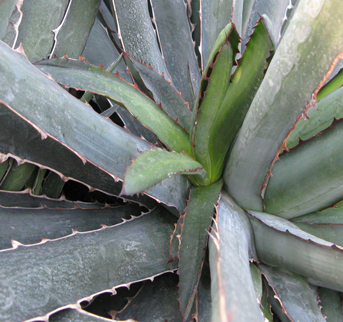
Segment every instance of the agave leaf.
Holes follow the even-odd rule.
[[[77,176],[76,180],[84,182],[92,187],[118,195],[122,185],[114,182],[113,176],[122,176],[126,170],[125,166],[130,164],[130,158],[135,158],[138,154],[137,150],[143,151],[151,147],[148,143],[130,134],[99,115],[70,95],[54,82],[43,75],[28,62],[25,57],[15,52],[0,42],[1,50],[1,65],[4,75],[8,76],[0,86],[0,98],[6,100],[11,106],[1,105],[1,152],[6,153],[11,153],[18,156],[60,171],[65,176]],[[171,179],[172,185],[167,184],[161,185],[150,191],[158,199],[182,211],[186,205],[185,200],[188,194],[187,179],[179,176]],[[14,74],[23,81],[16,84],[13,80]],[[88,140],[90,127],[92,131],[92,141]],[[178,187],[177,192],[170,193],[174,186]],[[88,157],[92,158],[91,162],[82,163]],[[59,159],[51,157],[58,151]],[[16,131],[19,127],[23,132]],[[26,123],[27,117],[31,123]],[[71,144],[70,149],[65,144]],[[108,168],[103,172],[102,167]],[[35,99],[40,96],[39,102]],[[20,99],[25,95],[25,100]],[[14,113],[20,113],[20,117]],[[34,128],[29,124],[35,124]],[[47,136],[47,132],[53,137]],[[86,181],[91,179],[92,183]],[[42,135],[45,140],[41,140]]]
[[[178,152],[184,151],[190,154],[190,146],[187,132],[183,129],[173,120],[155,103],[137,89],[120,78],[104,70],[100,67],[88,64],[81,60],[73,60],[65,57],[61,59],[55,59],[43,61],[36,64],[37,67],[44,72],[51,74],[56,81],[70,87],[79,88],[103,95],[126,107],[130,112],[134,116],[142,123],[153,131],[169,148]]]
[[[320,304],[322,307],[322,312],[328,322],[339,322],[343,320],[343,316],[342,299],[340,295],[338,292],[323,288],[319,288],[319,294]]]
[[[116,62],[120,55],[115,47],[112,42],[107,31],[101,23],[97,17],[88,37],[85,47],[82,53],[82,55],[89,63],[97,65],[102,64],[107,69],[115,60]],[[125,63],[121,62],[115,71],[118,71],[123,78],[125,77],[125,73],[126,68]]]
[[[32,193],[35,195],[40,195],[41,193],[42,186],[44,182],[45,175],[46,175],[48,170],[47,169],[39,168],[34,185],[32,188]]]
[[[113,195],[119,195],[122,184],[113,180],[113,175],[100,169],[100,168],[92,163],[88,162],[84,165],[78,154],[77,155],[64,145],[50,137],[42,141],[40,133],[37,130],[24,120],[19,118],[4,105],[0,105],[1,110],[0,125],[0,148],[2,153],[8,153],[18,159],[22,162],[24,158],[41,167],[53,169],[65,180],[72,178],[83,183],[91,189],[97,189]],[[126,131],[122,131],[113,124],[112,135],[119,130],[121,133],[123,142],[126,142],[126,147],[122,146],[122,149],[113,142],[111,149],[116,145],[117,152],[122,151],[116,157],[121,155],[127,158],[127,165],[131,164],[129,159],[138,155],[137,149],[143,150],[151,147],[147,143],[131,135]],[[184,200],[187,196],[188,192],[184,182],[180,184],[181,194],[184,189],[181,205],[173,195],[174,202],[168,198],[164,200],[173,205],[176,200],[175,206],[182,211],[186,205]],[[149,208],[152,209],[155,205],[150,198],[146,197],[128,197],[127,199],[139,200]],[[118,169],[122,175],[125,171],[125,164],[117,163]],[[40,107],[46,111],[46,106],[42,99]],[[72,102],[65,103],[66,107],[69,103],[73,104],[74,100],[70,95]],[[155,190],[160,195],[164,191]],[[60,93],[65,93],[65,91],[59,88]],[[164,197],[168,197],[168,193],[164,193]],[[179,181],[179,178],[173,178],[171,179]],[[79,127],[80,125],[78,117],[77,122]],[[74,134],[70,140],[75,139]],[[59,158],[52,157],[57,154]],[[49,119],[49,113],[45,116]],[[29,104],[27,108],[32,108]],[[22,131],[17,131],[19,127]],[[75,101],[77,105],[79,101]]]
[[[316,288],[308,283],[305,278],[297,274],[292,273],[285,270],[260,264],[259,267],[275,293],[274,297],[278,300],[282,307],[283,312],[289,317],[291,321],[316,322],[324,322],[326,321],[321,313],[320,309],[317,302],[317,292]],[[294,300],[295,296],[298,300]]]
[[[77,58],[81,55],[89,33],[94,21],[100,2],[99,0],[59,0],[57,1],[35,0],[33,1],[25,1],[22,8],[23,14],[23,18],[19,30],[17,44],[18,46],[21,42],[30,61],[37,61],[55,55],[62,55],[67,54],[71,57]]]
[[[52,172],[49,172],[44,181],[43,188],[42,186],[41,194],[46,196],[50,198],[53,198],[58,199],[61,194],[65,183],[60,176],[56,173],[51,171]]]
[[[181,230],[179,253],[179,272],[180,280],[179,284],[180,296],[180,308],[183,316],[186,320],[192,307],[200,277],[205,255],[204,249],[206,248],[207,240],[207,232],[212,222],[215,206],[218,202],[219,194],[222,187],[222,180],[205,187],[197,187],[193,186],[190,193],[189,202],[185,212],[179,219]]]
[[[126,0],[122,1],[112,0],[112,4],[115,11],[115,18],[118,23],[119,36],[122,42],[124,51],[131,55],[136,59],[150,65],[160,74],[164,74],[167,80],[170,78],[169,74],[160,51],[149,13],[148,4],[146,0]]]
[[[79,306],[75,305],[69,305],[67,309],[63,309],[58,311],[57,312],[50,315],[49,314],[49,318],[48,322],[67,322],[71,321],[78,322],[108,322],[113,321],[112,319],[104,318],[81,309]],[[34,319],[34,322],[45,322],[47,321],[42,319],[42,320],[38,319]]]
[[[280,161],[276,162],[273,171],[273,176],[269,181],[264,200],[266,212],[272,213],[285,218],[293,218],[308,213],[320,210],[333,204],[342,198],[343,190],[342,180],[343,172],[341,161],[343,154],[342,134],[343,132],[343,123],[340,122],[305,144],[302,145],[288,153],[280,156]],[[294,184],[294,177],[298,183]]]
[[[201,177],[206,177],[206,173],[203,169],[202,165],[187,155],[182,153],[177,153],[155,148],[155,149],[142,152],[133,162],[126,173],[121,194],[126,195],[133,195],[144,191],[152,186],[173,175],[177,174],[198,175]]]
[[[231,72],[239,40],[239,37],[232,24],[228,24],[220,34],[211,53],[201,81],[201,90],[193,112],[192,121],[193,126],[191,136],[193,153],[195,157],[205,168],[209,175],[209,182],[216,182],[219,178],[213,176],[213,172],[216,172],[216,169],[212,169],[212,157],[209,153],[209,139],[215,126],[215,122],[217,114],[230,82]]]
[[[0,164],[0,187],[2,182],[3,181],[5,176],[9,169],[11,165],[10,163],[10,159],[7,159],[3,161]],[[12,161],[11,162],[12,164]]]
[[[329,241],[338,245],[343,246],[343,213],[342,209],[336,208],[329,208],[319,212],[306,215],[295,218],[292,221],[301,229],[305,231],[322,239]]]
[[[258,302],[261,302],[263,291],[263,286],[262,277],[261,273],[259,269],[254,263],[250,263],[250,270],[253,283],[254,284],[254,288],[256,293],[256,297]]]
[[[198,93],[200,82],[200,75],[193,45],[191,33],[192,31],[190,27],[186,11],[184,0],[164,1],[151,0],[158,36],[161,46],[163,56],[172,80],[176,87],[181,93],[183,98],[192,106],[194,102],[195,97],[194,93]]]
[[[212,312],[211,289],[211,283],[210,268],[208,258],[208,251],[204,261],[200,280],[198,286],[197,294],[195,300],[195,304],[197,309],[198,319],[200,321],[210,321]]]
[[[15,191],[22,190],[35,169],[37,169],[35,165],[29,163],[25,163],[20,165],[14,164],[12,163],[11,167],[5,177],[0,186],[1,190]]]
[[[291,20],[281,40],[262,83],[254,99],[233,147],[224,176],[227,190],[238,202],[242,206],[247,209],[262,210],[262,203],[261,194],[271,166],[282,146],[284,140],[296,122],[309,107],[313,99],[313,93],[317,93],[329,69],[335,64],[335,60],[343,50],[343,39],[340,31],[343,27],[342,15],[343,9],[338,0],[315,1],[299,0]]]
[[[91,294],[108,290],[115,286],[149,278],[175,268],[177,263],[166,265],[169,255],[168,248],[169,236],[172,230],[174,218],[160,207],[154,211],[125,223],[91,232],[74,234],[68,237],[26,247],[22,246],[13,249],[0,252],[1,289],[1,296],[7,299],[7,309],[0,312],[1,320],[15,322],[45,314],[60,307],[87,297],[88,301],[92,298]],[[155,228],[151,235],[151,227]]]
[[[271,304],[269,300],[269,294],[267,286],[266,288],[266,283],[264,279],[263,281],[263,291],[260,306],[260,308],[265,319],[265,322],[274,322],[273,314],[271,310]]]
[[[170,117],[174,119],[184,128],[189,132],[189,128],[191,124],[191,111],[189,108],[189,104],[184,101],[181,96],[179,92],[172,86],[170,82],[165,79],[164,76],[159,74],[150,67],[144,64],[140,63],[133,58],[127,57],[133,65],[139,74],[143,81],[145,86],[152,92],[154,99],[158,104],[161,103],[162,108]]]
[[[145,281],[143,286],[139,293],[129,304],[124,310],[115,316],[116,319],[121,320],[134,319],[141,322],[158,321],[179,322],[183,320],[179,308],[179,304],[177,300],[178,290],[177,286],[178,280],[177,275],[169,273],[157,277],[152,281]],[[147,310],[148,307],[153,308],[152,310]]]
[[[9,21],[9,20],[14,9],[15,8],[16,0],[3,0],[0,5],[0,39],[2,39],[5,35]]]
[[[75,231],[81,232],[100,229],[102,225],[107,226],[112,226],[129,219],[133,216],[140,216],[139,205],[130,205],[118,207],[103,207],[84,209],[75,206],[69,209],[59,209],[59,202],[57,201],[54,209],[44,208],[33,209],[13,208],[1,208],[0,216],[2,224],[0,227],[0,249],[8,248],[12,248],[11,239],[23,244],[32,244],[41,242],[44,239],[54,239],[70,235]]]
[[[258,1],[254,1],[251,11],[246,33],[243,42],[244,43],[246,42],[247,38],[252,31],[256,23],[257,23],[261,16],[265,16],[265,19],[269,21],[268,25],[268,29],[275,48],[276,48],[280,39],[281,35],[281,30],[287,18],[287,10],[292,9],[292,0],[280,0],[276,2],[269,0],[260,0]],[[293,3],[296,2],[298,1],[293,1]]]
[[[61,197],[58,199],[52,199],[41,196],[32,195],[31,189],[27,189],[19,192],[7,191],[0,191],[0,207],[9,208],[40,208],[45,207],[50,209],[59,208],[68,208],[72,209],[77,207],[80,208],[99,208],[101,204],[93,203],[76,202],[68,201],[63,197]]]
[[[305,141],[313,137],[330,126],[335,119],[337,120],[343,118],[343,87],[342,87],[335,90],[326,96],[321,99],[317,104],[317,109],[310,109],[308,113],[308,119],[299,120],[294,129],[290,134],[287,140],[286,144],[288,149],[292,148],[299,144],[300,140]]]
[[[317,96],[317,100],[321,100],[324,97],[343,85],[343,69],[341,68],[337,74],[328,82],[324,85],[318,93]],[[336,67],[338,65],[337,63]]]
[[[252,230],[249,221],[244,212],[224,191],[219,204],[217,219],[217,224],[213,227],[212,238],[210,238],[209,243],[211,274],[212,285],[211,289],[212,293],[212,322],[221,321],[265,321],[256,300],[256,294],[250,271],[249,262],[250,257],[257,257],[254,253],[253,236]]]
[[[343,248],[314,236],[303,231],[294,224],[285,219],[265,213],[249,211],[251,221],[254,231],[255,242],[257,254],[260,261],[271,266],[281,267],[295,273],[308,277],[309,282],[315,285],[322,286],[339,291],[343,291],[343,283],[341,278],[343,270]]]
[[[201,48],[200,50],[202,58],[202,66],[204,70],[209,57],[216,40],[220,33],[224,28],[227,24],[231,22],[233,0],[214,0],[202,1],[198,0],[200,3],[201,34]]]
[[[253,34],[250,39],[243,57],[240,61],[235,73],[232,77],[222,102],[211,127],[209,140],[208,144],[211,161],[211,170],[210,177],[217,178],[221,176],[223,171],[224,162],[228,149],[242,124],[257,90],[263,79],[265,71],[268,66],[268,59],[270,58],[272,47],[272,43],[262,19],[257,25]]]

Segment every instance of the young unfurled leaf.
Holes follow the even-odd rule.
[[[171,152],[157,148],[142,152],[133,162],[126,173],[125,176],[121,195],[130,195],[139,193],[151,187],[172,175],[177,174],[197,175],[204,179],[207,175],[202,165],[184,153],[179,153]]]

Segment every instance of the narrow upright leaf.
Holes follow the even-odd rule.
[[[181,232],[179,254],[180,263],[179,267],[180,283],[179,281],[180,297],[180,302],[181,312],[186,320],[192,307],[200,277],[205,255],[205,249],[208,237],[207,233],[212,221],[214,212],[214,208],[218,201],[219,197],[219,193],[222,187],[222,180],[219,181],[206,187],[197,187],[193,186],[190,193],[189,202],[185,212],[180,218]]]

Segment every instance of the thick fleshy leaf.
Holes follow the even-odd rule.
[[[112,0],[118,26],[119,36],[123,44],[123,50],[136,59],[152,66],[160,74],[164,73],[166,79],[169,79],[169,74],[160,51],[156,36],[149,13],[148,4],[146,0]]]
[[[269,214],[249,211],[254,233],[257,255],[260,261],[271,266],[281,267],[295,273],[308,277],[308,281],[312,284],[325,287],[339,291],[343,291],[343,282],[341,278],[343,271],[343,248],[312,235],[305,232],[300,229],[294,224],[285,219]]]
[[[310,109],[308,112],[308,119],[302,119],[298,121],[294,129],[290,134],[287,140],[286,144],[288,149],[292,148],[299,144],[299,142],[308,140],[329,127],[335,119],[337,120],[343,118],[343,87],[341,87],[321,99],[317,104],[317,109]]]
[[[179,304],[177,300],[178,292],[177,284],[178,282],[178,278],[176,274],[169,273],[157,277],[152,281],[145,281],[143,286],[139,293],[129,304],[124,310],[114,317],[118,320],[134,319],[141,322],[159,321],[178,322],[182,321],[182,316],[179,310]],[[152,309],[146,309],[150,307]]]
[[[334,243],[343,247],[343,210],[339,208],[327,208],[320,212],[310,214],[298,217],[292,220],[299,228],[307,232],[320,238]]]
[[[212,232],[212,237],[209,241],[212,288],[212,322],[223,321],[264,321],[263,317],[256,299],[256,295],[249,265],[249,258],[256,257],[253,242],[253,234],[249,220],[243,210],[225,193],[223,193],[219,205],[217,219]]]
[[[11,239],[23,244],[32,244],[41,242],[44,239],[54,239],[70,235],[75,231],[88,231],[100,229],[102,225],[111,226],[118,224],[124,220],[128,220],[133,216],[140,216],[139,206],[135,205],[128,206],[86,209],[76,207],[69,209],[54,209],[44,208],[32,209],[0,208],[0,219],[2,223],[0,227],[0,249],[8,248],[12,248]],[[58,202],[56,202],[56,207],[58,207]]]
[[[71,322],[69,321],[78,322],[109,322],[114,320],[110,319],[109,319],[98,316],[85,311],[80,308],[75,309],[77,308],[71,307],[73,308],[68,308],[57,312],[51,315],[49,318],[48,322]],[[46,320],[42,320],[38,318],[33,320],[36,322],[46,322]]]
[[[216,169],[212,169],[212,159],[209,153],[210,144],[209,140],[214,129],[217,114],[230,82],[232,68],[237,50],[239,39],[238,35],[232,24],[228,24],[219,35],[217,40],[211,53],[201,81],[201,89],[195,106],[193,111],[192,120],[193,126],[191,136],[193,153],[195,157],[205,168],[209,175],[209,182],[216,182],[220,177],[213,177],[213,172],[216,172]]]
[[[343,68],[341,68],[334,77],[324,85],[318,93],[317,96],[317,100],[321,100],[324,97],[343,85]],[[335,69],[341,65],[339,64],[343,63],[341,61],[337,63],[334,70],[330,76],[335,73]]]
[[[167,1],[151,0],[158,36],[161,46],[162,53],[167,67],[175,87],[181,92],[183,98],[192,106],[195,100],[196,95],[199,91],[200,79],[200,74],[194,50],[194,46],[191,34],[191,27],[187,15],[185,3],[181,0]]]
[[[326,75],[338,56],[343,52],[343,40],[341,36],[343,7],[339,5],[339,0],[316,1],[312,0],[299,0],[290,22],[281,40],[261,85],[254,99],[233,147],[224,176],[227,190],[240,205],[247,209],[262,210],[262,201],[261,194],[272,164],[278,153],[282,149],[284,140],[296,122],[310,106],[313,99],[313,93],[317,93]]]
[[[6,310],[2,310],[0,314],[2,321],[15,322],[45,314],[64,305],[78,301],[83,298],[91,299],[93,294],[104,291],[121,284],[126,284],[149,278],[175,268],[177,263],[166,265],[169,255],[168,247],[169,236],[172,231],[174,218],[161,208],[125,223],[91,232],[85,233],[78,233],[68,237],[30,246],[19,246],[15,249],[0,252],[1,289],[0,287],[1,298],[6,299]],[[155,228],[151,235],[151,227]]]
[[[176,174],[198,175],[202,177],[207,175],[203,169],[202,165],[184,153],[177,153],[155,148],[155,149],[142,152],[133,162],[126,172],[121,195],[133,195],[142,192],[169,177]]]
[[[322,307],[322,312],[328,322],[339,322],[343,320],[343,314],[342,299],[340,293],[338,292],[323,288],[319,288],[319,296],[320,304]]]
[[[268,65],[268,59],[271,57],[272,43],[262,19],[257,25],[250,39],[245,52],[232,78],[216,116],[212,124],[208,145],[212,165],[211,166],[212,173],[208,175],[214,178],[220,177],[223,171],[225,158],[228,150],[244,120],[246,114],[263,78]]]
[[[49,73],[58,82],[71,87],[78,88],[106,96],[113,100],[119,104],[125,106],[130,112],[134,116],[142,123],[153,131],[169,148],[178,152],[184,151],[190,154],[190,146],[187,132],[183,129],[173,120],[155,103],[137,89],[117,76],[105,71],[100,67],[88,64],[81,60],[74,60],[66,58],[57,59],[48,60],[37,63],[36,66],[45,73]]]
[[[174,88],[170,82],[166,80],[164,76],[159,74],[150,67],[144,64],[140,63],[134,59],[130,59],[135,69],[136,69],[143,81],[145,86],[152,92],[154,99],[158,104],[161,103],[162,109],[172,118],[178,122],[181,126],[189,131],[191,124],[191,111],[189,108],[189,104],[184,101],[181,96],[179,92]]]
[[[122,185],[113,181],[113,176],[123,177],[127,167],[131,163],[130,158],[135,158],[139,152],[151,148],[147,142],[143,141],[107,120],[70,95],[54,82],[46,77],[30,64],[24,56],[13,51],[1,42],[1,63],[2,74],[0,90],[0,98],[5,101],[5,105],[1,105],[0,131],[1,135],[1,153],[9,153],[56,170],[66,177],[72,177],[92,187],[118,195]],[[181,194],[171,193],[172,188],[167,185],[161,185],[150,191],[158,199],[182,211],[186,205],[185,200],[188,194],[187,179],[178,177],[170,179],[178,181],[173,183],[172,187],[177,186]],[[93,134],[89,138],[89,128]],[[15,81],[16,77],[22,81]],[[56,152],[59,158],[55,158]]]
[[[292,1],[294,5],[296,1],[286,0],[280,0],[276,2],[272,0],[259,0],[254,2],[250,14],[247,32],[245,37],[247,38],[252,31],[255,25],[263,14],[269,21],[268,26],[271,38],[275,47],[276,47],[280,39],[282,27],[286,20],[287,16],[287,10],[292,9]],[[245,43],[245,40],[242,41]]]
[[[276,162],[272,171],[273,175],[270,179],[266,191],[264,201],[266,212],[276,214],[285,218],[293,218],[308,213],[320,210],[330,206],[342,198],[343,192],[343,186],[342,182],[343,174],[343,170],[341,160],[343,156],[343,144],[342,140],[343,126],[343,122],[340,122],[308,142],[291,151],[280,156],[280,160]],[[295,179],[297,183],[295,186],[294,181]]]
[[[55,55],[63,56],[65,54],[74,58],[78,58],[82,52],[99,7],[100,0],[57,0],[36,0],[32,1],[25,1],[22,8],[23,14],[23,18],[19,30],[17,44],[18,46],[21,42],[30,61],[37,61]]]
[[[223,1],[219,0],[210,0],[208,1],[200,1],[201,33],[201,47],[200,51],[202,56],[202,66],[203,70],[204,70],[213,47],[218,36],[227,24],[231,22],[233,0],[227,0]]]
[[[179,272],[180,280],[179,284],[180,294],[180,305],[182,313],[186,320],[192,307],[200,277],[205,255],[204,250],[206,247],[208,237],[207,233],[213,219],[214,207],[218,203],[219,195],[223,182],[220,180],[206,187],[197,187],[193,186],[190,193],[189,202],[185,212],[179,219],[179,224],[181,228],[179,252]]]
[[[0,188],[2,190],[15,191],[19,191],[23,189],[26,183],[32,174],[36,167],[35,165],[29,163],[25,163],[20,165],[13,163],[12,164],[9,170],[4,179],[1,183]]]
[[[316,288],[308,283],[305,278],[297,274],[292,273],[283,269],[272,267],[266,265],[260,264],[259,267],[275,293],[274,297],[278,300],[282,308],[282,311],[289,317],[291,321],[314,322],[325,322],[325,320],[318,305],[317,294]]]
[[[9,21],[16,4],[16,0],[3,0],[0,4],[0,38],[1,40],[4,36],[6,32]]]

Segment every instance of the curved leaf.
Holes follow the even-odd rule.
[[[133,86],[120,78],[110,73],[105,71],[100,67],[88,64],[81,60],[74,60],[66,58],[55,59],[44,61],[35,64],[43,72],[51,74],[54,79],[58,82],[71,87],[78,88],[109,97],[111,99],[127,108],[133,116],[150,129],[171,149],[177,152],[183,152],[190,153],[190,146],[187,132],[183,129],[173,120],[155,103]]]
[[[343,291],[343,282],[341,278],[343,271],[343,248],[314,236],[303,231],[294,224],[285,219],[265,213],[249,211],[251,223],[253,227],[257,255],[260,261],[271,266],[281,267],[295,273],[308,277],[308,281],[312,284],[325,287],[339,291]]]
[[[198,175],[202,177],[207,175],[203,169],[202,165],[185,154],[172,152],[156,148],[151,150],[142,152],[133,162],[126,173],[121,194],[124,195],[131,195],[142,192],[172,175],[179,174]]]
[[[260,87],[254,99],[230,154],[230,158],[224,174],[226,187],[231,196],[244,208],[262,211],[262,201],[261,194],[266,182],[272,164],[279,152],[286,137],[296,122],[309,107],[313,98],[313,93],[317,93],[329,70],[336,63],[335,59],[343,52],[343,40],[341,36],[343,7],[339,4],[339,0],[299,0],[290,22],[282,38]]]
[[[92,232],[78,233],[68,237],[29,246],[19,246],[15,249],[0,251],[0,282],[1,286],[0,290],[1,298],[6,299],[6,307],[0,313],[1,321],[17,322],[45,314],[60,307],[71,303],[75,303],[81,299],[91,300],[93,294],[107,290],[119,285],[131,283],[138,280],[143,280],[176,268],[176,263],[167,265],[169,254],[168,248],[169,236],[173,229],[174,218],[164,210],[159,208],[152,212],[127,222]],[[155,228],[151,235],[151,227]]]
[[[291,218],[323,209],[333,204],[342,198],[343,192],[343,170],[341,161],[343,156],[343,144],[342,140],[343,126],[342,121],[331,128],[295,149],[280,156],[280,160],[275,163],[272,171],[273,175],[270,179],[266,190],[264,202],[266,212],[272,213],[285,218]]]

